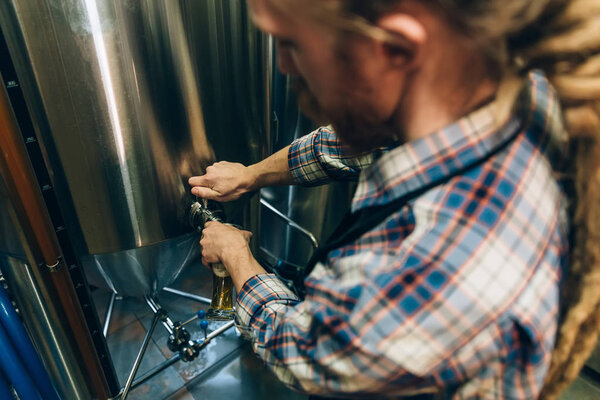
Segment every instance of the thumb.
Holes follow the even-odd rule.
[[[252,232],[244,230],[241,231],[243,235],[247,242],[250,242],[251,237],[252,239],[253,234]]]
[[[191,189],[192,194],[198,197],[209,200],[218,200],[221,195],[220,193],[208,187],[196,186]]]

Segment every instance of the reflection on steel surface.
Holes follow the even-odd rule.
[[[121,127],[117,105],[117,101],[112,80],[108,57],[97,7],[94,0],[85,0],[85,4],[96,53],[100,75],[100,81],[105,92],[107,110],[112,128],[110,132],[114,138],[115,148],[119,163],[119,169],[124,187],[131,187],[131,180],[129,168],[127,163],[124,143],[123,132]],[[142,245],[140,229],[137,223],[138,219],[134,202],[132,191],[125,191],[125,201],[126,201],[134,237],[137,247]]]
[[[207,166],[218,160],[236,161],[246,164],[257,162],[265,156],[269,133],[270,46],[268,40],[252,27],[243,0],[8,0],[0,5],[0,25],[10,39],[9,46],[17,67],[31,113],[36,122],[38,137],[48,157],[56,191],[61,200],[61,210],[67,222],[82,232],[80,251],[89,254],[86,264],[98,269],[123,296],[158,290],[174,278],[187,258],[183,255],[167,261],[159,252],[175,254],[182,245],[184,254],[193,253],[185,236],[192,231],[187,222],[187,213],[192,202],[187,181],[190,176],[202,174]],[[225,206],[230,222],[257,232],[259,204],[246,198]]]
[[[83,265],[86,269],[89,283],[100,286],[106,283],[113,292],[134,296],[142,296],[149,293],[155,293],[170,283],[178,276],[182,269],[200,256],[200,248],[198,244],[201,235],[194,232],[189,234],[140,248],[82,257]]]

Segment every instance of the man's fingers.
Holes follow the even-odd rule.
[[[196,176],[189,178],[188,182],[192,187],[191,191],[195,196],[207,199],[213,200],[220,196],[220,193],[216,191],[212,188],[211,182],[206,178],[206,174],[201,176]]]
[[[192,188],[191,192],[196,196],[204,199],[211,200],[217,200],[221,195],[220,193],[212,189],[207,187],[196,186]]]
[[[245,238],[247,242],[249,242],[253,235],[252,232],[243,230],[241,231]]]
[[[188,181],[189,185],[194,186],[208,186],[208,180],[205,175],[201,175],[203,176],[194,176],[190,178],[189,179]]]

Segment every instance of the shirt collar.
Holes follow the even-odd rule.
[[[555,132],[564,140],[564,132],[560,118],[560,110],[554,92],[543,74],[539,72],[531,72],[528,77],[515,103],[512,113],[506,121],[497,121],[496,110],[497,105],[493,102],[474,111],[455,122],[425,137],[399,146],[382,155],[361,173],[358,186],[352,202],[352,212],[367,207],[384,205],[400,197],[419,190],[435,181],[440,181],[490,156],[500,145],[508,140],[524,127],[537,127],[540,134]]]

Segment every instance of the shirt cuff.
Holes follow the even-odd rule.
[[[307,186],[315,185],[329,180],[328,174],[320,163],[316,153],[316,148],[320,144],[321,137],[318,130],[312,133],[296,139],[290,146],[288,154],[288,167],[295,183]]]
[[[268,303],[273,302],[283,303],[292,305],[298,302],[299,298],[282,282],[273,274],[260,274],[252,277],[245,282],[238,296],[236,308],[236,325],[245,337],[251,337],[251,323],[256,314]]]

